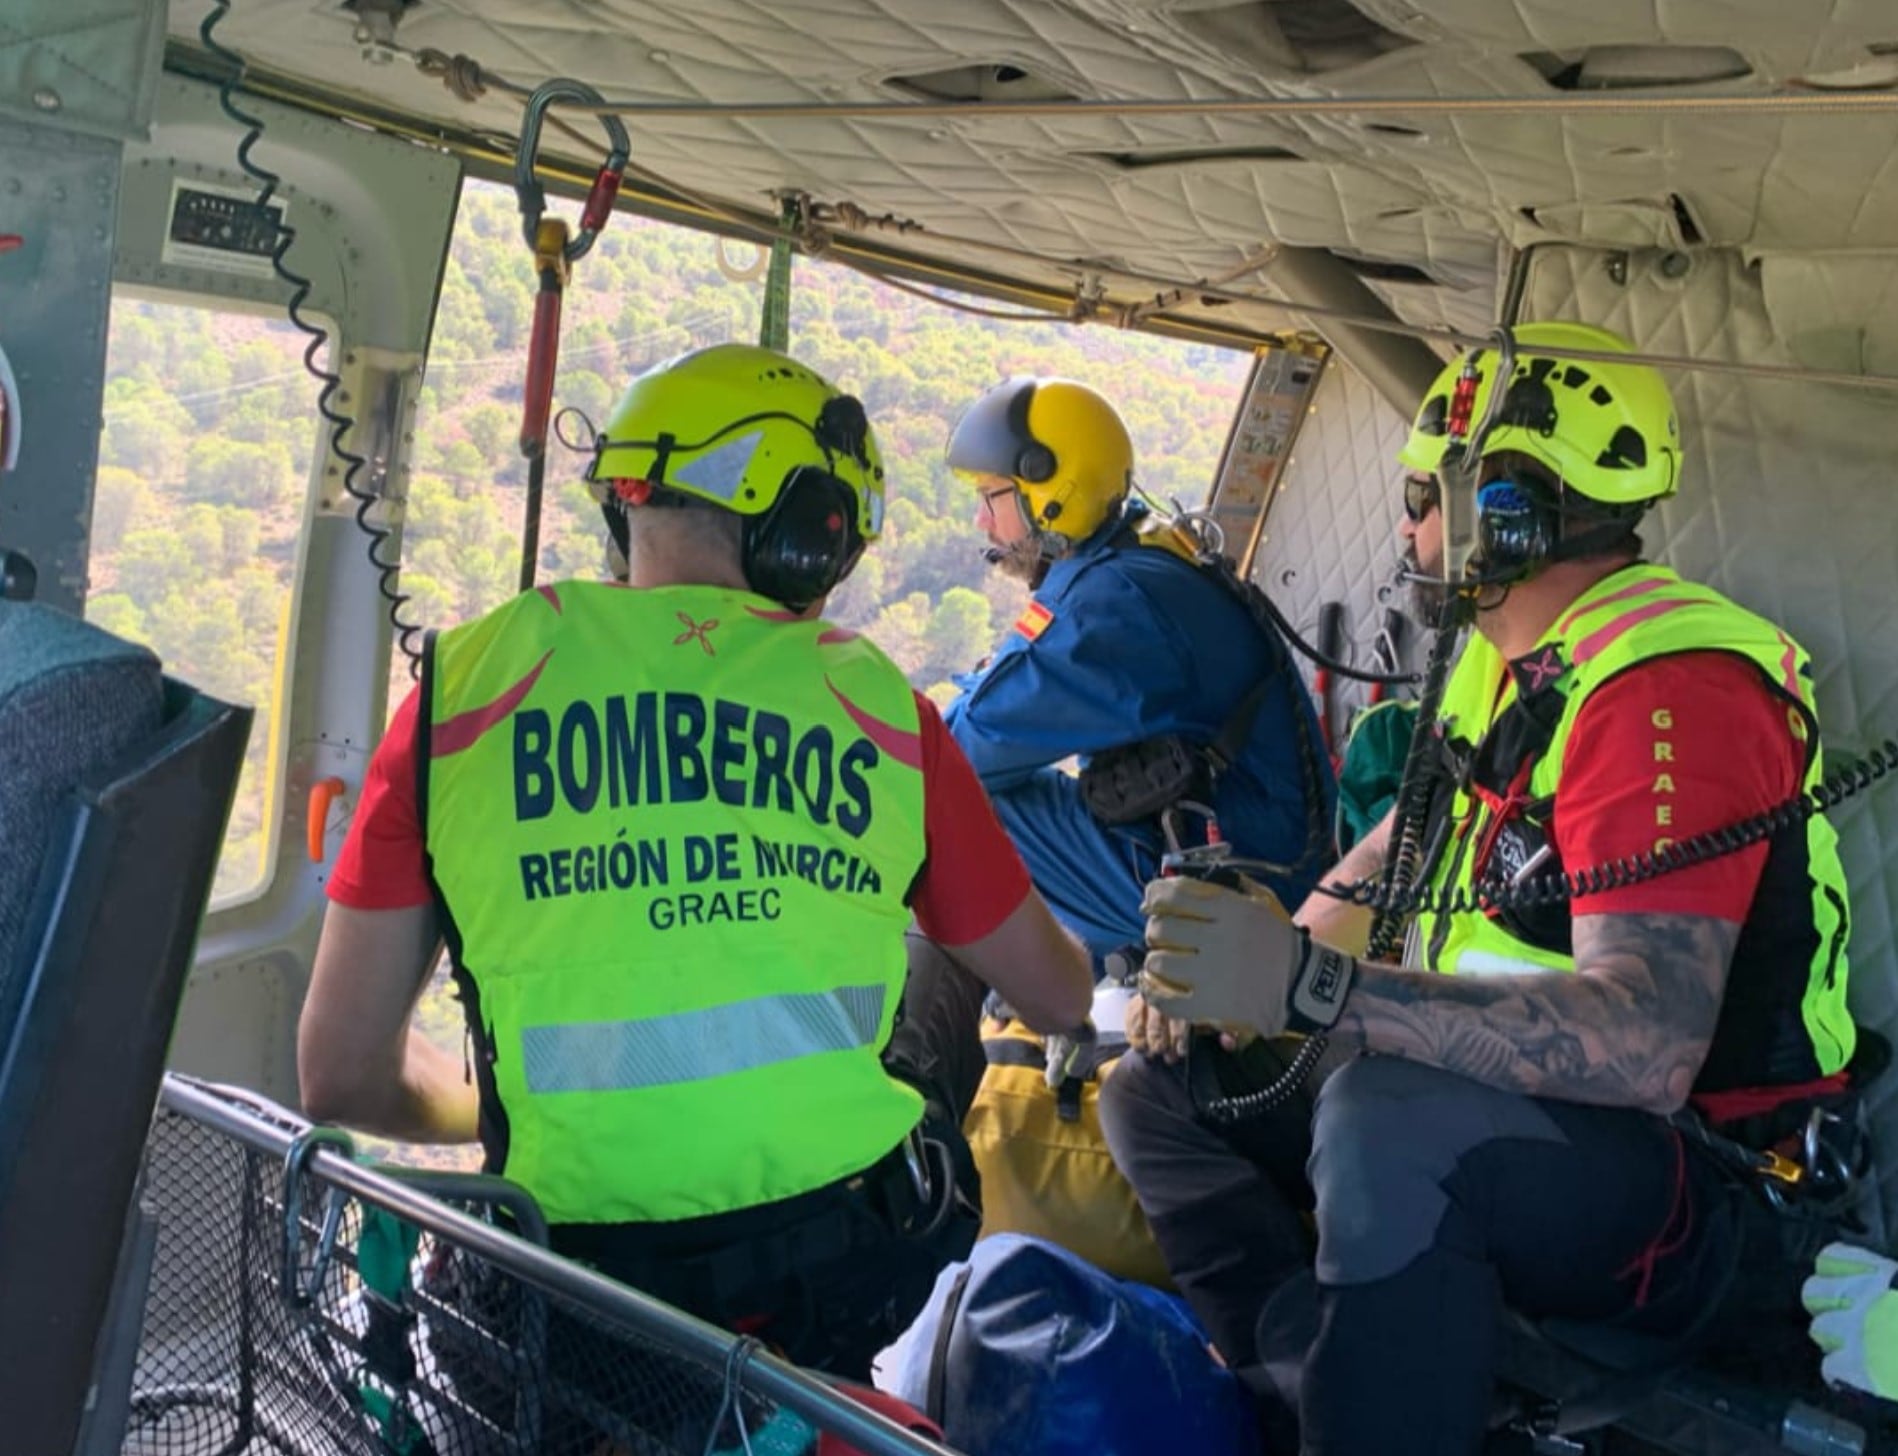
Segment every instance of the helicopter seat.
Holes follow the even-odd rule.
[[[39,604],[0,600],[0,1290],[0,1401],[9,1411],[7,1450],[72,1451],[84,1409],[95,1406],[96,1354],[114,1343],[102,1333],[128,1236],[137,1169],[247,738],[250,714],[165,680],[154,654]]]

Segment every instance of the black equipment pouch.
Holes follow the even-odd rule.
[[[1241,755],[1258,711],[1274,678],[1268,673],[1243,696],[1210,745],[1198,746],[1177,734],[1162,735],[1092,755],[1079,777],[1084,802],[1098,821],[1109,826],[1147,821],[1190,799],[1211,806],[1216,779]]]
[[[1203,750],[1191,745],[1179,735],[1165,735],[1094,754],[1079,776],[1083,801],[1099,823],[1116,826],[1149,820],[1186,799],[1203,799],[1210,794],[1210,775]]]

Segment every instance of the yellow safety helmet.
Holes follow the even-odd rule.
[[[660,363],[635,379],[609,416],[587,478],[593,482],[634,481],[691,495],[749,517],[770,511],[796,473],[807,468],[827,473],[846,486],[855,503],[855,529],[867,542],[880,535],[885,503],[884,468],[862,404],[804,365],[778,351],[742,344],[721,344],[689,352]]]
[[[588,473],[622,553],[627,546],[623,505],[638,505],[657,488],[696,497],[744,517],[741,553],[744,577],[754,591],[801,611],[843,581],[884,522],[884,468],[862,404],[802,364],[772,349],[724,343],[678,356],[636,378],[609,418]]]
[[[1025,514],[1038,539],[1057,536],[1072,544],[1093,535],[1114,513],[1132,486],[1133,446],[1123,421],[1109,402],[1089,387],[1068,379],[1013,378],[987,392],[970,405],[952,431],[945,451],[950,468],[963,477],[991,476],[1013,480],[1023,499]]]
[[[1565,358],[1563,349],[1631,353],[1630,342],[1610,330],[1573,322],[1546,320],[1516,327],[1517,355],[1500,416],[1481,446],[1483,456],[1514,450],[1535,458],[1571,489],[1604,505],[1642,505],[1671,495],[1677,490],[1682,451],[1678,420],[1667,385],[1655,368],[1642,364]],[[1412,470],[1434,472],[1447,451],[1451,400],[1464,363],[1461,357],[1445,367],[1426,394],[1398,459]],[[1472,429],[1483,418],[1494,382],[1495,350],[1483,348],[1476,357],[1479,376],[1471,417]]]

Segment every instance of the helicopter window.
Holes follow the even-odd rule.
[[[273,852],[270,806],[281,766],[275,755],[284,633],[296,571],[316,430],[306,403],[312,389],[301,359],[307,339],[283,320],[196,303],[162,302],[118,292],[111,311],[102,435],[91,529],[89,620],[159,652],[167,671],[220,698],[253,706],[257,713],[216,876],[211,904],[229,903],[264,886]]]
[[[1026,604],[1020,584],[986,568],[971,492],[948,471],[942,446],[964,407],[988,386],[1013,373],[1058,374],[1090,384],[1117,404],[1134,439],[1138,484],[1162,503],[1203,504],[1251,364],[1245,351],[1133,332],[981,317],[897,291],[840,264],[798,259],[792,282],[790,351],[864,400],[890,472],[883,537],[829,602],[827,618],[871,634],[923,690],[945,700],[950,680],[987,652]],[[510,189],[472,181],[464,187],[417,413],[400,585],[413,596],[405,615],[434,628],[466,620],[504,601],[516,588],[526,469],[515,443],[535,283]],[[746,248],[677,226],[620,214],[574,271],[567,297],[553,410],[576,409],[600,430],[627,380],[654,363],[693,347],[758,338],[765,281]],[[604,567],[604,529],[583,480],[588,456],[550,437],[539,563],[541,581],[597,576]],[[391,712],[411,684],[399,653],[391,672]],[[582,444],[586,429],[570,414],[553,433]]]

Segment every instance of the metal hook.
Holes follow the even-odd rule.
[[[302,1180],[307,1174],[307,1165],[315,1152],[326,1145],[339,1149],[344,1156],[354,1156],[353,1139],[341,1128],[313,1125],[294,1137],[285,1155],[282,1192],[283,1234],[280,1275],[280,1296],[291,1310],[305,1310],[315,1305],[335,1250],[347,1197],[341,1189],[332,1187],[318,1241],[316,1256],[306,1280],[299,1259],[302,1237]]]
[[[1224,556],[1226,543],[1223,527],[1208,510],[1183,510],[1175,499],[1172,525],[1190,535],[1203,557]]]
[[[523,234],[529,248],[538,250],[540,225],[545,209],[545,192],[536,175],[535,165],[546,113],[555,103],[564,101],[593,106],[603,105],[603,98],[594,88],[571,78],[554,78],[537,87],[526,104],[516,155],[514,185],[523,222]],[[609,153],[587,202],[580,229],[564,247],[565,260],[573,263],[593,247],[630,156],[630,141],[625,127],[619,116],[603,113],[598,118],[608,137]]]

